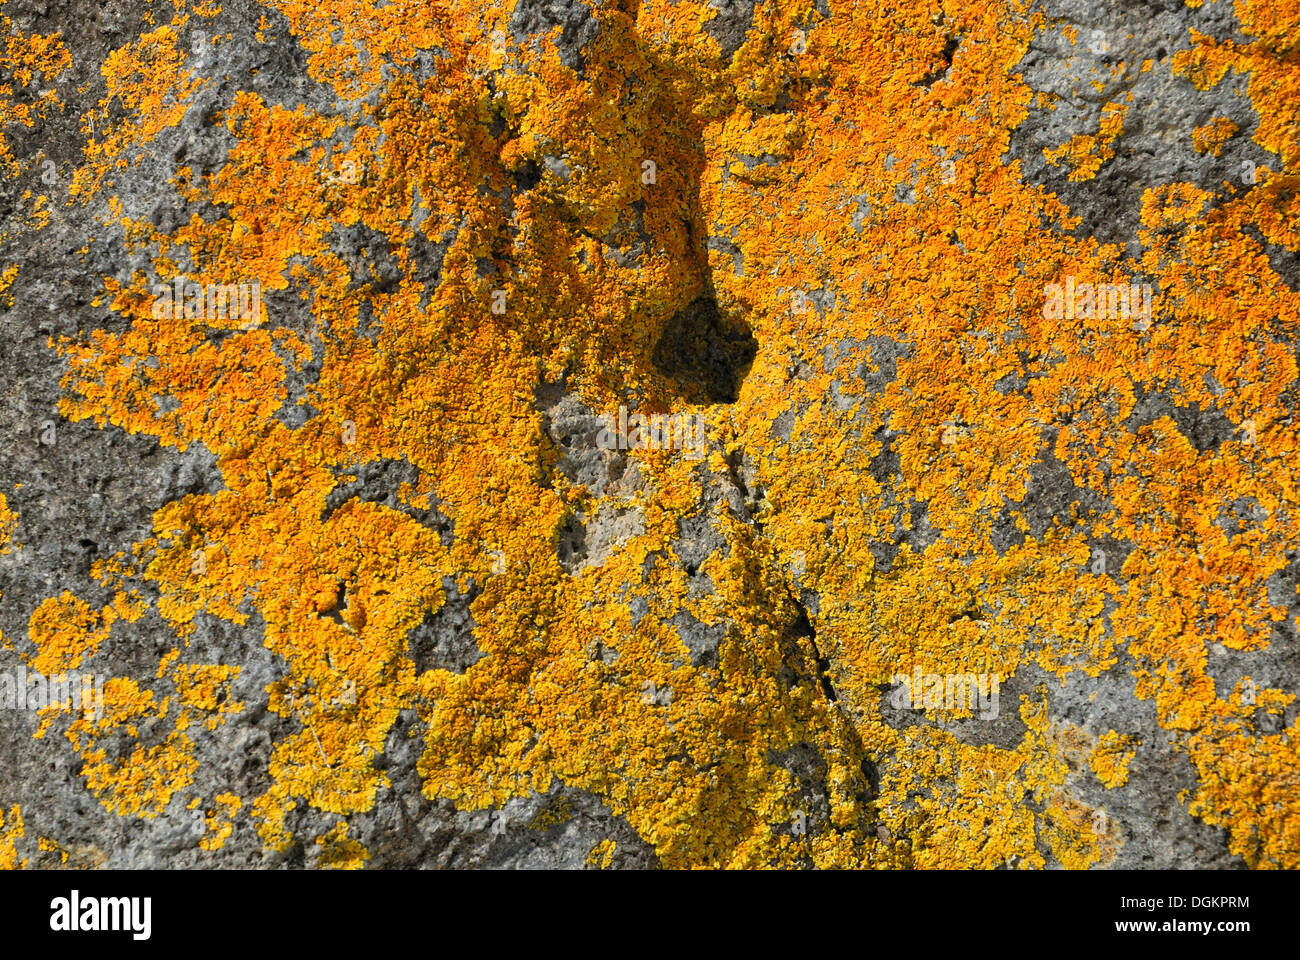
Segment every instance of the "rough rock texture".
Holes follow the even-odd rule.
[[[1030,7],[726,0],[405,4],[336,0],[179,5],[6,0],[0,159],[0,867],[1299,867],[1300,493],[1293,482],[1300,289],[1300,13],[1284,5],[1047,0]],[[33,676],[88,675],[95,711],[48,707]]]

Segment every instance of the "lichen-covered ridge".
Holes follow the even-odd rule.
[[[593,797],[628,832],[585,839],[580,862],[600,868],[634,842],[665,867],[1095,867],[1142,864],[1150,791],[1250,867],[1300,866],[1300,764],[1291,649],[1296,642],[1297,294],[1284,273],[1300,249],[1300,74],[1294,54],[1300,7],[1237,2],[1235,40],[1188,30],[1182,49],[1129,62],[1140,40],[1063,21],[1048,7],[800,1],[753,5],[752,20],[695,0],[556,4],[278,0],[217,4],[143,3],[137,33],[99,62],[102,95],[76,116],[81,153],[6,219],[34,236],[95,210],[129,267],[96,274],[95,323],[43,343],[61,366],[59,423],[154,438],[167,453],[208,452],[214,481],[169,498],[130,545],[95,559],[84,587],[18,597],[25,633],[5,630],[6,661],[49,674],[135,659],[105,681],[102,716],[43,713],[36,737],[75,756],[76,784],[116,818],[182,818],[201,864],[235,851],[269,865],[306,846],[321,867],[382,866],[376,810],[507,811],[560,790]],[[1236,74],[1248,79],[1238,114],[1215,108],[1182,134],[1189,155],[1225,161],[1245,136],[1272,158],[1229,182],[1162,181],[1143,188],[1131,244],[1100,241],[1065,200],[1022,174],[1017,131],[1057,109],[1022,66],[1050,35],[1096,111],[1096,124],[1040,152],[1049,171],[1081,191],[1118,162],[1142,123],[1140,101],[1114,84],[1149,74],[1209,95]],[[79,56],[55,35],[10,35],[0,104],[11,124],[42,124],[58,97],[14,93]],[[1,785],[0,866],[18,866],[87,841],[47,826]],[[712,393],[662,360],[664,336],[688,311],[716,325],[708,364],[736,382]],[[599,439],[621,410],[702,420],[704,449],[651,449]],[[998,677],[996,714],[899,697],[898,676]],[[271,716],[265,763],[254,776],[226,777],[209,753]],[[37,563],[23,521],[37,509],[16,478],[0,494],[0,538],[20,545],[9,564]],[[1152,289],[1150,317],[1090,299],[1051,316],[1047,289]],[[206,639],[218,620],[266,656],[267,683]],[[256,285],[254,313],[216,310],[209,289]],[[529,813],[528,831],[559,831],[576,814],[566,799]],[[27,265],[8,236],[2,296],[25,297]],[[6,176],[39,184],[44,159],[0,149]],[[422,644],[452,622],[471,657]],[[145,204],[133,175],[153,163],[162,199]],[[258,76],[300,65],[294,97]],[[182,290],[181,309],[157,309],[162,290]]]

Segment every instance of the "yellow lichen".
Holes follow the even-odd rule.
[[[1255,237],[1296,251],[1294,60],[1281,56],[1296,14],[1240,11],[1250,44],[1195,43],[1174,65],[1204,86],[1233,69],[1249,71],[1260,145],[1280,156],[1280,170],[1234,199],[1171,183],[1143,195],[1139,263],[1073,232],[1071,212],[1002,162],[1009,136],[1037,97],[1016,71],[1034,29],[1025,10],[951,6],[942,18],[881,3],[764,5],[729,64],[702,26],[715,12],[700,0],[603,6],[582,74],[564,65],[552,41],[494,43],[510,5],[276,1],[316,80],[346,102],[327,116],[237,90],[216,118],[232,148],[216,170],[181,169],[170,188],[193,214],[170,232],[117,212],[117,230],[150,266],[101,285],[117,325],[56,343],[67,364],[61,414],[214,453],[221,490],[187,496],[156,511],[152,536],[95,569],[108,586],[148,585],[178,642],[150,679],[108,679],[103,718],[76,718],[67,731],[91,790],[118,815],[151,816],[192,796],[197,741],[228,720],[235,668],[189,662],[186,644],[200,615],[264,626],[264,643],[285,670],[265,695],[292,730],[274,744],[263,793],[220,793],[202,844],[219,849],[245,805],[269,850],[291,847],[288,814],[301,804],[342,818],[318,840],[323,866],[360,866],[369,855],[346,831],[392,784],[377,761],[401,709],[418,715],[427,747],[417,766],[425,796],[477,810],[559,784],[596,794],[671,866],[981,867],[1110,864],[1120,848],[1118,827],[1073,795],[1085,760],[1108,787],[1122,786],[1128,763],[1118,741],[1051,724],[1049,689],[1002,706],[1026,725],[1019,744],[974,746],[935,726],[886,723],[882,691],[896,674],[1011,676],[1032,662],[1063,684],[1085,684],[1123,665],[1164,728],[1182,737],[1199,779],[1190,810],[1230,829],[1232,849],[1253,865],[1297,866],[1294,730],[1259,737],[1244,726],[1252,705],[1218,694],[1206,649],[1261,650],[1284,611],[1269,600],[1266,581],[1284,566],[1299,506],[1290,468],[1300,443],[1289,413],[1298,307]],[[87,120],[87,159],[74,189],[86,197],[109,191],[113,173],[181,119],[201,87],[171,24],[113,53],[103,67],[110,95]],[[596,493],[564,482],[535,400],[540,384],[561,382],[599,413],[633,401],[647,412],[704,416],[712,447],[704,459],[669,450],[629,450],[628,485]],[[745,317],[760,347],[734,404],[694,404],[650,359],[671,317],[708,292],[724,316]],[[36,664],[67,669],[95,653],[136,600],[96,610],[67,592],[35,606]],[[268,298],[253,317],[159,311],[158,285],[248,283],[302,300],[317,329],[296,329]],[[416,666],[409,633],[473,583],[474,642],[485,655],[464,672]],[[1048,319],[1041,301],[1052,283],[1127,284],[1138,267],[1159,292],[1147,325],[1103,311]],[[1131,427],[1138,395],[1159,391],[1180,406],[1212,407],[1251,435],[1199,450],[1168,416]],[[1025,505],[1035,465],[1051,456],[1101,505],[1034,527]],[[555,553],[566,523],[604,511],[637,517],[614,551],[569,571]],[[1098,130],[1046,153],[1086,181],[1114,156],[1128,101],[1105,105]],[[420,476],[390,504],[327,498],[369,463],[404,458]],[[825,762],[826,817],[813,821],[794,774],[774,758],[806,744]],[[741,457],[750,467],[754,517],[705,508],[700,489],[732,486]],[[725,545],[689,572],[674,545],[684,521],[707,525]],[[713,662],[693,663],[676,620],[684,614],[726,632]],[[872,392],[847,371],[879,367],[873,337],[901,346],[888,385]],[[1259,505],[1260,523],[1229,534],[1214,519],[1243,497]],[[353,228],[380,238],[366,257],[344,257],[336,237]],[[399,508],[419,504],[450,520],[448,539]],[[426,243],[445,249],[435,281],[414,252]],[[970,722],[975,710],[940,706],[929,720]],[[315,378],[295,401],[288,383],[311,365]],[[886,564],[871,550],[909,534]],[[303,407],[301,427],[278,417],[290,401]],[[437,50],[434,74],[415,69],[422,54]],[[950,37],[963,40],[933,83]],[[608,866],[614,845],[605,840],[591,862]]]
[[[615,841],[607,838],[596,844],[588,854],[585,864],[601,869],[609,869],[616,846]]]
[[[1200,153],[1205,153],[1216,157],[1220,156],[1224,144],[1237,133],[1238,127],[1231,119],[1224,117],[1219,117],[1204,125],[1197,127],[1193,130],[1193,148]]]
[[[320,855],[320,866],[329,869],[361,869],[369,858],[369,854],[362,844],[347,837],[347,822],[339,822],[333,829],[316,838],[316,844],[322,848]]]
[[[10,808],[7,818],[0,807],[0,870],[21,869],[27,867],[27,858],[20,857],[17,848],[17,841],[25,837],[24,824],[19,807],[15,804]]]
[[[1125,748],[1136,744],[1136,738],[1109,731],[1099,737],[1090,759],[1091,768],[1101,782],[1108,788],[1122,787],[1128,781],[1128,767],[1136,754],[1135,750]]]
[[[1069,180],[1073,182],[1092,180],[1103,164],[1115,156],[1114,143],[1123,131],[1123,120],[1127,105],[1109,102],[1102,111],[1098,132],[1094,135],[1082,134],[1072,137],[1070,141],[1060,147],[1043,150],[1044,156],[1050,164],[1057,165],[1064,159],[1070,168]]]

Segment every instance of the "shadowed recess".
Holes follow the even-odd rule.
[[[738,399],[740,387],[751,367],[757,352],[757,342],[744,318],[723,315],[713,297],[698,298],[672,318],[654,348],[652,359],[655,369],[679,382],[685,399],[691,402],[734,403]]]

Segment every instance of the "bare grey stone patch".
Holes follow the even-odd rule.
[[[403,274],[397,260],[392,251],[392,242],[388,236],[361,223],[335,226],[326,237],[331,250],[340,257],[349,272],[351,289],[365,288],[374,293],[386,293],[394,291]]]
[[[1175,421],[1179,430],[1193,445],[1199,453],[1211,451],[1234,435],[1235,427],[1223,412],[1216,408],[1205,409],[1197,406],[1176,404],[1162,395],[1145,391],[1139,387],[1135,389],[1137,399],[1133,410],[1125,425],[1130,432],[1135,433],[1143,427],[1149,426],[1162,417],[1168,417]]]
[[[1123,664],[1083,683],[1076,674],[1065,684],[1029,663],[1019,671],[1030,690],[1040,683],[1048,689],[1052,722],[1074,724],[1094,738],[1112,729],[1121,734],[1135,736],[1141,741],[1129,769],[1129,781],[1125,786],[1107,790],[1088,767],[1086,759],[1070,780],[1069,789],[1079,800],[1104,813],[1106,820],[1117,827],[1122,843],[1111,869],[1144,868],[1168,869],[1195,863],[1219,869],[1241,868],[1242,860],[1228,853],[1222,830],[1199,823],[1175,797],[1180,790],[1196,788],[1196,775],[1177,739],[1157,725],[1154,700],[1136,700],[1134,678]]]
[[[610,866],[620,869],[657,869],[660,865],[652,847],[639,837],[624,818],[612,815],[597,797],[585,791],[557,784],[546,794],[533,793],[525,797],[512,798],[503,809],[456,814],[456,824],[462,835],[475,840],[448,858],[445,865],[451,868],[475,866],[496,869],[584,869],[599,865],[587,863],[597,845],[608,839],[615,842]]]
[[[639,509],[629,507],[625,508],[602,505],[586,520],[584,535],[586,550],[585,564],[599,565],[612,556],[628,541],[645,533],[644,517]]]
[[[273,343],[273,349],[283,364],[286,396],[276,417],[290,429],[297,430],[305,426],[318,412],[309,400],[311,388],[318,383],[325,349],[319,330],[312,324],[306,331],[304,338],[311,351],[310,358],[300,363],[294,351],[278,340]]]
[[[617,423],[617,410],[602,417],[591,410],[576,393],[570,393],[560,384],[548,384],[538,388],[538,403],[542,413],[543,428],[554,444],[559,456],[553,469],[571,484],[585,486],[593,496],[628,494],[639,487],[639,475],[636,466],[630,463],[627,451],[600,446],[600,433]]]
[[[791,406],[778,415],[772,424],[771,431],[772,436],[784,442],[788,443],[798,416],[797,407]]]
[[[753,23],[755,8],[762,0],[710,0],[709,6],[718,12],[715,16],[703,24],[703,30],[718,42],[724,62],[730,63],[736,52],[743,44]]]
[[[805,836],[824,834],[830,825],[831,805],[827,779],[829,768],[825,759],[812,743],[802,742],[783,750],[770,752],[767,759],[770,763],[789,772],[795,778],[797,805],[792,820],[777,831],[798,840]],[[803,865],[811,868],[811,862]]]
[[[587,559],[586,529],[581,522],[581,515],[575,514],[567,519],[560,532],[556,545],[558,559],[562,567],[571,574],[576,573]]]
[[[384,752],[374,763],[389,779],[393,787],[381,789],[373,809],[349,818],[349,835],[368,848],[368,868],[505,869],[581,869],[599,865],[586,862],[604,840],[613,840],[612,868],[653,869],[659,865],[652,848],[639,837],[623,817],[613,815],[594,794],[557,783],[546,792],[513,797],[501,808],[458,811],[450,801],[427,799],[417,766],[425,746],[426,732],[414,711],[402,711],[387,737]]]
[[[908,684],[891,682],[883,688],[880,702],[881,720],[892,729],[901,730],[919,726],[932,726],[951,734],[960,742],[973,746],[994,746],[1011,751],[1022,743],[1027,729],[1019,712],[1020,696],[1034,693],[1034,686],[1025,679],[1022,671],[1011,677],[999,677],[997,716],[982,716],[977,708],[970,717],[940,719],[934,712],[914,707],[911,699],[913,692]],[[914,693],[917,698],[923,696],[924,690]],[[991,688],[983,692],[991,697]]]
[[[585,71],[587,49],[600,33],[600,25],[593,7],[579,0],[519,0],[515,7],[510,24],[511,37],[517,42],[535,41],[545,35],[549,35],[556,25],[561,28],[559,36],[554,39],[561,61],[565,66],[581,74]]]
[[[867,200],[867,194],[853,196],[854,211],[850,219],[850,224],[855,233],[860,236],[863,230],[869,225],[874,223],[875,211],[872,205]]]
[[[455,673],[464,673],[484,656],[474,639],[475,621],[469,608],[479,591],[477,585],[472,584],[467,592],[461,594],[454,580],[444,576],[442,583],[446,596],[444,604],[435,611],[428,612],[422,622],[412,629],[407,639],[409,654],[419,674],[434,669],[448,670]]]
[[[548,154],[543,157],[542,164],[549,173],[563,182],[567,183],[572,175],[572,170],[569,165],[563,158]]]
[[[1212,0],[1196,8],[1156,0],[1136,5],[1086,3],[1081,0],[1038,0],[1034,8],[1047,15],[1050,26],[1037,34],[1017,69],[1031,88],[1060,96],[1054,109],[1031,104],[1028,116],[1012,133],[1006,161],[1018,160],[1025,180],[1061,197],[1073,212],[1084,215],[1075,233],[1123,245],[1136,236],[1142,193],[1148,188],[1188,181],[1217,194],[1228,180],[1238,193],[1250,188],[1239,177],[1244,161],[1279,168],[1279,162],[1251,140],[1258,121],[1245,94],[1247,77],[1229,74],[1216,86],[1203,92],[1172,72],[1172,55],[1192,47],[1189,27],[1219,40],[1231,38],[1249,42],[1240,32],[1230,3]],[[1071,181],[1069,164],[1050,165],[1042,152],[1067,143],[1076,134],[1097,134],[1104,106],[1111,101],[1124,103],[1123,131],[1113,145],[1115,153],[1091,180]],[[1230,117],[1240,129],[1217,158],[1193,151],[1192,130],[1218,116]],[[1067,24],[1077,28],[1077,43],[1071,44],[1060,31]],[[1122,62],[1128,69],[1113,77],[1111,69]],[[1141,72],[1144,60],[1155,61],[1152,70]],[[1092,87],[1093,80],[1103,84],[1100,92]]]
[[[725,546],[725,539],[714,526],[711,515],[707,507],[689,516],[678,518],[679,537],[672,544],[688,576],[694,576],[706,560],[714,553]]]
[[[710,234],[706,242],[706,250],[717,251],[728,255],[732,258],[733,272],[734,276],[745,276],[745,257],[742,249],[726,238]]]
[[[716,667],[718,662],[717,655],[718,648],[727,635],[726,624],[707,625],[685,610],[681,610],[666,622],[676,628],[682,641],[690,652],[692,664],[697,667]]]
[[[910,357],[914,349],[912,344],[898,341],[884,335],[874,335],[865,339],[869,349],[871,364],[876,368],[872,371],[866,363],[860,364],[855,372],[855,376],[862,392],[873,395],[880,395],[897,377],[897,367],[899,360]]]
[[[1055,525],[1070,524],[1073,513],[1085,518],[1091,511],[1102,512],[1106,505],[1102,498],[1092,491],[1076,484],[1068,466],[1057,458],[1051,443],[1044,442],[1040,448],[1038,458],[1030,467],[1030,475],[1024,498],[1017,504],[1007,509],[1018,509],[1028,525],[1028,535],[1039,541]],[[1023,542],[1023,535],[1019,535],[1018,542]]]
[[[454,541],[453,521],[439,508],[440,502],[433,492],[421,489],[421,474],[416,466],[404,458],[372,461],[358,465],[339,468],[338,474],[356,477],[339,485],[327,496],[323,519],[328,519],[345,503],[355,498],[362,502],[376,503],[402,513],[418,523],[437,533],[443,546],[448,548]],[[428,508],[415,507],[398,499],[398,492],[403,484],[409,484],[413,494],[424,493],[431,502]]]
[[[445,256],[455,238],[454,234],[436,241],[429,238],[418,222],[414,226],[409,248],[411,262],[415,279],[423,285],[420,303],[420,310],[427,310],[434,293],[442,280],[442,269]]]
[[[1258,242],[1269,262],[1270,267],[1283,283],[1293,293],[1300,293],[1300,251],[1287,248],[1281,245],[1267,242],[1258,228],[1252,224],[1245,226],[1243,232]],[[1285,196],[1279,199],[1279,203],[1288,202]],[[1290,190],[1291,198],[1296,194],[1293,186]]]

